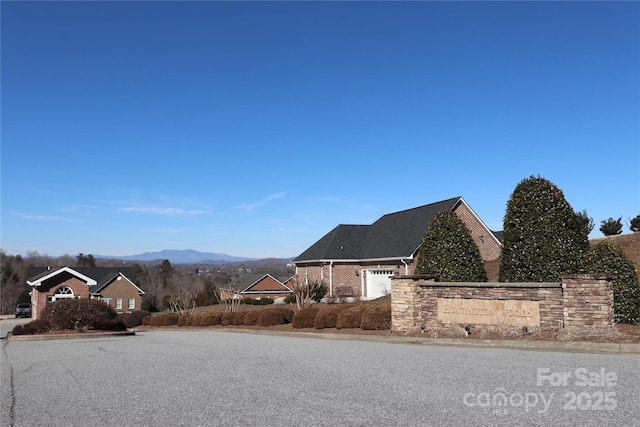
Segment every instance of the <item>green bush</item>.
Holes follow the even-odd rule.
[[[426,274],[435,275],[439,281],[452,282],[487,282],[487,276],[482,257],[467,227],[457,215],[452,210],[445,210],[436,214],[426,229],[417,257],[416,274]]]
[[[152,310],[152,305],[149,299],[142,299],[141,306],[140,305],[141,311],[151,312]]]
[[[295,303],[296,303],[296,295],[293,293],[284,298],[284,303],[288,304]]]
[[[302,308],[293,315],[292,320],[292,324],[293,328],[297,329],[308,328],[313,328],[315,323],[315,318],[318,312],[319,312],[319,308],[314,306]]]
[[[258,318],[257,325],[260,326],[271,326],[284,324],[291,323],[294,313],[293,309],[281,307],[283,308],[273,308],[265,309],[261,310]]]
[[[314,324],[314,328],[319,329],[331,328],[335,328],[337,323],[338,314],[342,311],[353,306],[345,304],[339,304],[337,305],[333,305],[330,307],[323,308],[319,310],[315,317]]]
[[[361,328],[364,330],[389,330],[391,327],[391,304],[380,304],[378,305],[372,305],[366,308],[362,315]]]
[[[614,315],[617,322],[636,324],[640,324],[640,287],[636,270],[632,262],[627,258],[622,250],[618,247],[605,242],[601,242],[590,249],[585,255],[582,262],[582,272],[589,274],[612,274],[615,278],[613,282],[614,302]]]
[[[360,328],[364,311],[366,307],[362,305],[357,305],[341,311],[338,315],[336,322],[336,328],[341,329]]]
[[[114,310],[101,301],[96,299],[80,299],[63,299],[46,305],[42,311],[41,318],[48,321],[53,329],[73,329],[86,327],[91,329],[96,328],[96,324],[103,325],[117,318]]]
[[[500,282],[559,282],[561,275],[578,273],[582,256],[588,249],[587,227],[585,226],[584,215],[576,213],[565,199],[561,190],[546,179],[533,176],[522,181],[517,185],[508,202],[504,221],[503,244],[500,262],[499,277]]]
[[[123,322],[127,328],[131,328],[139,326],[142,324],[142,319],[150,315],[150,312],[146,311],[132,311],[134,312],[117,315],[117,319]]]

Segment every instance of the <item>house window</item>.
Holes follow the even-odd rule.
[[[133,298],[129,298],[128,301],[128,309],[131,310],[135,309],[135,299]]]
[[[122,299],[116,299],[115,308],[116,309],[122,309]]]

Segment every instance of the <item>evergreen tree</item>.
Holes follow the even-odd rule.
[[[474,242],[468,229],[455,213],[449,210],[438,212],[432,220],[426,230],[417,257],[416,274],[432,274],[437,276],[437,280],[449,282],[487,282],[487,276],[482,257],[478,248]]]
[[[508,202],[504,221],[503,242],[499,274],[499,280],[503,282],[534,282],[559,281],[562,275],[577,273],[583,253],[588,250],[588,227],[585,223],[585,215],[576,213],[565,199],[562,190],[543,177],[532,177],[523,180],[517,185]]]
[[[640,323],[640,287],[637,274],[633,263],[628,259],[620,248],[605,241],[598,244],[589,250],[585,255],[582,262],[582,272],[589,274],[612,274],[615,278],[613,282],[614,300],[614,313],[616,321],[626,323]]]
[[[629,227],[630,231],[635,232],[640,232],[640,214],[630,220],[630,224]]]
[[[600,230],[605,236],[611,236],[620,234],[622,231],[622,226],[621,217],[616,220],[612,218],[608,218],[607,220],[602,220]]]

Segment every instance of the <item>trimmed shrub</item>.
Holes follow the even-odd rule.
[[[253,311],[248,311],[244,318],[244,325],[246,326],[250,326],[257,325],[258,323],[258,319],[260,316],[262,310],[251,310]]]
[[[85,327],[90,328],[96,328],[96,322],[102,325],[107,322],[115,319],[117,315],[114,310],[101,301],[96,299],[65,299],[45,305],[40,318],[48,321],[53,329],[73,329]]]
[[[353,306],[349,305],[341,304],[339,305],[332,305],[331,307],[323,308],[316,314],[314,322],[314,327],[317,329],[334,328],[336,327],[338,314],[342,311]]]
[[[292,324],[293,328],[299,329],[304,328],[314,328],[315,318],[320,309],[314,306],[309,307],[305,307],[296,312],[295,313],[292,318]]]
[[[149,316],[144,317],[142,320],[142,326],[149,326],[151,323],[151,321],[154,316],[149,315]]]
[[[469,230],[462,220],[452,210],[444,210],[436,214],[428,226],[422,239],[422,243],[417,255],[416,274],[426,274],[435,275],[439,281],[452,282],[484,282],[488,280],[482,257],[478,248],[473,239]]]
[[[233,324],[233,319],[235,312],[224,312],[221,319],[221,325],[224,326],[228,326]]]
[[[202,314],[200,322],[200,326],[210,326],[219,325],[220,323],[221,317],[221,313],[207,313],[203,315]]]
[[[360,328],[364,311],[367,307],[360,305],[356,305],[358,306],[353,306],[345,310],[340,311],[337,318],[336,325],[336,329],[341,329]]]
[[[163,326],[176,326],[178,323],[178,321],[181,316],[177,313],[170,313],[160,316],[158,316],[163,318]]]
[[[180,316],[176,313],[170,313],[168,314],[159,315],[155,316],[152,316],[150,323],[151,326],[177,326]]]
[[[503,244],[500,262],[499,282],[552,282],[559,281],[562,275],[578,273],[580,265],[580,260],[589,247],[586,227],[583,214],[577,214],[566,200],[561,190],[546,179],[533,176],[522,181],[517,185],[508,202],[504,222]]]
[[[640,287],[637,274],[633,264],[619,247],[605,242],[600,242],[586,253],[583,259],[582,266],[582,272],[589,274],[601,274],[605,273],[613,275],[615,278],[613,282],[614,302],[614,315],[617,322],[636,324],[640,323]]]
[[[44,333],[50,330],[51,326],[47,320],[42,319],[38,319],[23,325],[17,325],[13,328],[12,333],[14,335],[30,335],[35,334]]]
[[[294,315],[294,311],[289,308],[280,307],[278,308],[272,308],[261,310],[260,313],[257,324],[260,326],[269,326],[285,324],[291,323]]]
[[[391,327],[391,304],[381,304],[379,305],[372,305],[366,308],[362,316],[361,327],[364,330],[389,330]]]
[[[233,318],[233,323],[231,323],[235,326],[243,326],[244,324],[244,318],[247,313],[246,311],[238,311],[240,312],[235,312]]]
[[[187,314],[179,317],[177,325],[179,327],[190,326],[190,321],[192,316]]]
[[[106,320],[99,320],[95,322],[94,327],[95,330],[114,331],[126,331],[126,326],[123,322],[116,319],[110,319]]]
[[[142,325],[143,318],[149,316],[151,312],[145,311],[132,311],[134,312],[118,315],[117,319],[123,322],[127,328],[131,328]]]

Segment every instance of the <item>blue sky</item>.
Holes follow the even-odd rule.
[[[252,257],[295,257],[338,224],[368,224],[385,214],[461,195],[491,229],[501,230],[507,201],[518,182],[532,175],[543,176],[559,186],[575,210],[586,210],[596,224],[592,237],[600,236],[599,222],[609,217],[628,219],[640,214],[640,3],[634,2],[67,2],[1,2],[1,248],[8,253],[128,255],[163,249],[190,249]]]

